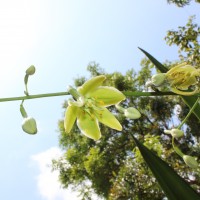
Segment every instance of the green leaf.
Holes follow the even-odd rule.
[[[149,59],[155,66],[158,69],[163,73],[166,73],[168,70],[168,68],[167,68],[163,65],[150,54],[144,50],[140,48],[139,48]],[[192,96],[181,96],[185,104],[190,108],[192,108],[192,107],[196,101],[198,97]],[[193,112],[198,119],[200,120],[200,105],[196,106],[196,107]]]
[[[151,151],[137,140],[133,135],[131,135],[136,145],[139,149],[144,159],[153,173],[161,187],[165,193],[169,200],[190,200],[188,199],[194,200],[198,200],[200,199],[200,195],[182,178],[165,162],[157,156]]]
[[[142,49],[138,47],[149,59],[156,67],[158,69],[163,73],[165,73],[169,70],[157,60],[151,55],[149,53]]]

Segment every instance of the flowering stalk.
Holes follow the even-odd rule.
[[[187,120],[194,110],[198,104],[199,100],[199,96],[196,101],[192,107],[187,115],[180,125],[179,124],[178,129],[182,129],[181,128]]]
[[[35,67],[36,66],[31,65],[26,71],[25,77],[24,77],[25,91],[24,90],[25,95],[29,96],[27,95],[29,95],[28,88],[28,80],[29,76],[34,74],[36,70]]]
[[[15,101],[26,100],[40,98],[52,97],[63,96],[70,95],[70,93],[68,92],[57,92],[53,93],[47,93],[31,95],[26,96],[10,97],[4,98],[0,98],[0,102]],[[172,92],[151,92],[133,91],[122,91],[123,94],[127,97],[142,97],[159,96],[168,96],[170,95],[175,96],[179,95]],[[200,94],[198,95],[192,95],[198,97],[200,96]]]

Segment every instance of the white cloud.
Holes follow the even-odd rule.
[[[39,174],[36,179],[37,180],[37,184],[40,195],[46,200],[77,200],[81,198],[78,198],[76,193],[71,191],[70,189],[62,189],[58,180],[59,172],[57,171],[51,171],[51,163],[52,159],[55,159],[62,155],[62,153],[60,149],[56,147],[52,147],[52,148],[38,154],[31,156],[31,160],[35,162],[37,165],[39,169]]]

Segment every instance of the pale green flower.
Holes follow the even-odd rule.
[[[77,101],[71,100],[68,101],[68,106],[66,110],[64,122],[65,131],[68,133],[70,132],[77,118],[77,125],[83,134],[92,139],[96,140],[100,139],[101,135],[99,126],[99,122],[103,123],[111,128],[121,131],[122,127],[118,120],[115,117],[106,107],[117,104],[118,103],[125,99],[125,97],[120,91],[115,88],[106,86],[101,86],[103,82],[106,78],[104,75],[100,75],[89,80],[76,90],[74,88],[70,88],[69,93],[71,93],[75,100]]]
[[[199,92],[199,88],[197,84],[199,83],[198,79],[200,75],[200,70],[186,63],[183,63],[176,66],[169,70],[166,74],[167,79],[169,82],[171,87],[171,91],[178,94],[183,95],[188,95],[186,96],[192,95]],[[188,90],[190,86],[194,86],[195,87],[193,91],[186,91],[184,90]]]

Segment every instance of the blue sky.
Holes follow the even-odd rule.
[[[79,76],[89,76],[86,67],[89,62],[95,61],[108,72],[119,71],[123,73],[132,68],[138,71],[140,60],[144,57],[137,47],[141,47],[148,51],[161,61],[169,60],[173,61],[178,59],[177,47],[168,47],[163,39],[168,29],[175,29],[179,26],[185,24],[189,16],[196,14],[196,23],[200,20],[199,10],[200,4],[193,3],[183,9],[167,4],[166,0],[139,0],[135,1],[129,0],[124,1],[118,0],[42,0],[0,0],[0,74],[1,80],[0,97],[22,96],[24,89],[23,80],[26,68],[32,64],[36,65],[36,74],[29,79],[29,90],[30,94],[66,91],[67,86],[73,83],[73,79]],[[47,166],[53,156],[61,155],[58,145],[58,127],[57,123],[63,116],[62,104],[67,97],[54,97],[24,101],[24,105],[29,115],[34,117],[38,123],[38,134],[34,136],[28,135],[21,130],[22,118],[19,111],[20,101],[0,103],[0,116],[1,122],[0,131],[1,135],[0,146],[0,156],[1,162],[0,171],[0,199],[8,200],[12,199],[27,200],[72,200],[80,199],[71,196],[71,192],[61,190],[56,180],[57,173],[52,174]]]

